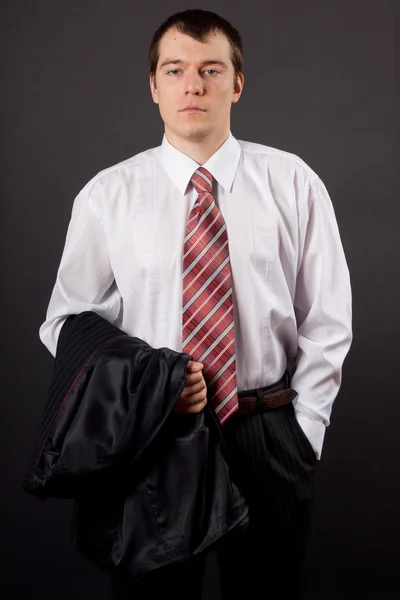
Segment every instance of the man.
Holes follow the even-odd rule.
[[[200,412],[209,401],[219,418],[230,455],[232,474],[250,507],[250,528],[240,539],[229,539],[217,546],[223,598],[241,597],[300,598],[314,466],[321,453],[324,434],[341,380],[342,365],[351,343],[351,294],[349,276],[331,201],[321,179],[297,156],[262,145],[236,140],[230,132],[230,107],[240,99],[244,85],[242,45],[239,33],[225,20],[209,11],[191,10],[171,16],[155,33],[150,50],[150,88],[166,128],[162,144],[99,173],[84,187],[75,200],[66,243],[46,319],[40,331],[42,341],[54,355],[60,329],[67,316],[90,309],[156,348],[164,346],[190,354],[186,384],[174,410],[181,414]],[[153,598],[163,593],[200,599],[204,557],[181,567],[140,588],[113,582],[116,598]],[[277,403],[280,391],[290,385],[298,394],[292,403]]]

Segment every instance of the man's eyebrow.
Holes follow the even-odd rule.
[[[224,68],[228,68],[227,64],[223,61],[219,60],[206,60],[201,63],[202,66],[213,65],[218,65]],[[178,65],[185,64],[183,63],[185,62],[180,59],[167,59],[160,65],[159,69],[165,66],[171,64]]]

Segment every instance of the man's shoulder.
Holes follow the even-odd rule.
[[[146,168],[151,169],[153,161],[157,158],[159,149],[161,147],[157,146],[140,152],[126,159],[101,170],[88,181],[81,191],[81,192],[88,192],[98,183],[106,185],[112,183],[116,183],[123,180],[127,173],[137,170],[144,176]]]
[[[274,166],[287,169],[300,169],[308,175],[311,180],[319,176],[315,172],[301,157],[294,153],[259,143],[241,140],[237,140],[240,145],[243,155],[260,159],[264,161],[270,166]]]

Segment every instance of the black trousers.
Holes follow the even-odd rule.
[[[304,598],[304,565],[310,518],[314,469],[316,462],[314,451],[296,420],[292,403],[266,412],[247,416],[232,417],[223,426],[233,478],[249,505],[250,526],[245,533],[225,536],[216,548],[220,573],[221,593],[223,600],[263,598],[270,600],[300,600]],[[160,596],[171,595],[176,600],[201,600],[205,556],[176,567],[165,569],[163,573],[148,579],[146,583],[136,587],[113,581],[112,586],[113,598],[121,600],[159,600]]]

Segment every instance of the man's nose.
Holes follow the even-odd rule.
[[[187,93],[200,95],[204,92],[204,87],[203,82],[201,77],[197,72],[192,74],[188,74],[185,83]]]

